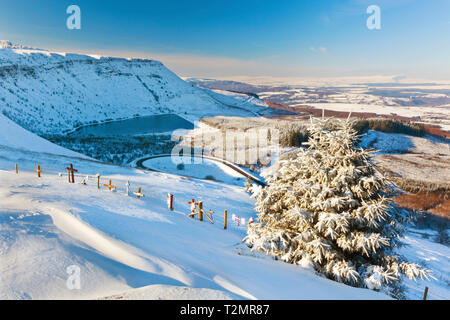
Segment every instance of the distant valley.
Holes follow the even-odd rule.
[[[360,117],[366,117],[382,116],[415,121],[439,127],[446,131],[450,131],[450,84],[428,83],[362,83],[345,82],[315,83],[305,78],[304,84],[280,84],[279,80],[272,83],[248,83],[236,81],[188,78],[186,80],[196,86],[213,90],[226,90],[232,92],[238,92],[253,95],[275,107],[301,114],[321,115],[323,108],[328,116],[347,116],[349,112],[358,113]]]

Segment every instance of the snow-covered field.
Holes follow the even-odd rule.
[[[435,182],[442,182],[447,183],[450,179],[450,143],[431,137],[416,137],[403,134],[385,133],[377,131],[370,131],[364,136],[360,145],[362,147],[370,147],[376,150],[375,160],[378,165],[396,173],[405,178]]]
[[[194,158],[191,162],[191,158],[186,157],[186,163],[182,163],[180,166],[169,157],[162,157],[160,158],[154,158],[143,162],[143,165],[148,168],[168,173],[187,176],[202,179],[207,179],[214,180],[233,185],[244,186],[245,180],[246,178],[241,174],[233,170],[224,164],[219,162],[203,158]],[[177,159],[183,159],[182,157]]]
[[[279,121],[269,120],[258,121],[259,118],[218,117],[211,119],[205,119],[210,121],[224,124],[223,128],[217,128],[213,125],[208,124],[206,121],[198,122],[193,130],[183,130],[183,138],[177,146],[180,148],[190,148],[193,141],[198,146],[202,146],[204,154],[226,160],[239,165],[250,165],[255,164],[259,161],[266,164],[277,159],[279,155],[282,151],[279,145],[279,130],[274,126]],[[174,139],[180,135],[175,135],[172,139]],[[268,135],[270,130],[270,138]]]
[[[345,103],[308,103],[308,105],[318,109],[324,109],[337,111],[354,112],[367,112],[385,115],[395,114],[400,116],[411,117],[420,117],[422,122],[440,125],[444,130],[450,130],[450,106],[448,105],[431,107],[432,106],[391,106],[387,105],[365,104],[357,103],[359,104]]]
[[[369,131],[363,138],[360,146],[364,148],[371,148],[375,149],[379,153],[405,153],[411,150],[414,146],[411,136],[404,134],[391,134],[378,131],[369,130]]]
[[[423,297],[425,285],[429,288],[427,299],[432,300],[450,300],[450,247],[438,243],[434,240],[437,234],[436,230],[423,230],[409,229],[409,231],[403,240],[405,246],[399,249],[399,253],[406,257],[411,261],[419,263],[429,269],[433,270],[433,278],[429,281],[422,281],[418,283],[408,279],[404,279],[404,285],[406,289],[408,299],[421,300]]]

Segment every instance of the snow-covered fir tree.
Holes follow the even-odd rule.
[[[400,243],[399,238],[410,218],[404,211],[396,209],[388,196],[391,186],[388,180],[374,168],[371,151],[357,148],[358,137],[351,120],[328,119],[311,119],[307,147],[291,153],[289,159],[279,160],[272,170],[265,178],[268,184],[265,188],[257,187],[253,188],[258,213],[258,221],[250,225],[245,240],[253,249],[260,250],[289,263],[312,266],[318,273],[323,274],[329,278],[349,285],[383,291],[398,298],[403,298],[400,283],[402,273],[410,278],[429,277],[429,271],[416,264],[407,262],[393,252]]]

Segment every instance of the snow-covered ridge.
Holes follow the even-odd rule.
[[[57,134],[78,126],[107,120],[165,113],[178,113],[192,122],[204,116],[227,115],[252,116],[250,110],[254,106],[247,106],[241,109],[231,108],[214,99],[206,92],[184,81],[158,61],[146,59],[129,59],[66,53],[60,53],[14,45],[7,41],[1,41],[0,46],[0,111],[6,116],[25,128],[36,133]]]
[[[10,41],[6,40],[0,40],[0,48],[9,48],[13,47],[13,45]]]
[[[145,61],[157,64],[162,64],[155,60],[147,59],[133,58],[107,57],[100,55],[81,54],[62,52],[53,52],[45,49],[35,48],[14,44],[7,40],[0,40],[0,50],[0,66],[5,65],[11,65],[12,63],[16,63],[20,65],[33,66],[37,66],[50,63],[58,63],[77,60],[81,61],[85,60],[89,61],[96,60],[105,60],[109,61],[113,60],[122,61],[120,60],[131,61]]]
[[[11,41],[5,40],[0,40],[0,48],[20,49],[27,49],[36,50],[35,48],[27,47],[21,45],[15,44],[14,45]]]

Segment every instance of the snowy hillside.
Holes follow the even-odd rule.
[[[396,174],[404,178],[417,179],[424,181],[447,183],[450,179],[450,143],[446,141],[429,136],[421,137],[416,137],[403,134],[387,133],[370,130],[362,139],[360,146],[364,148],[372,148],[376,150],[375,161],[377,165]]]
[[[368,148],[372,147],[380,153],[406,153],[415,146],[412,141],[412,137],[405,134],[397,134],[380,132],[380,131],[369,130],[367,134],[363,137],[359,147]],[[422,138],[414,138],[417,139],[426,140]]]
[[[35,152],[61,155],[75,157],[88,158],[87,156],[77,153],[54,144],[26,130],[4,116],[0,114],[0,148],[5,148],[5,147],[17,149],[22,149]]]
[[[106,120],[165,113],[179,114],[191,121],[198,120],[200,116],[229,115],[252,116],[255,112],[247,110],[262,108],[258,106],[246,106],[246,108],[232,108],[211,97],[208,93],[185,82],[159,62],[153,60],[116,58],[65,53],[58,53],[12,45],[4,40],[0,46],[0,111],[5,115],[27,129],[37,133],[58,133],[85,124],[100,122]]]
[[[247,227],[233,224],[230,218],[228,230],[223,230],[223,209],[245,218],[255,217],[253,199],[240,187],[121,167],[85,160],[4,148],[0,148],[0,200],[2,204],[0,211],[0,299],[102,298],[113,299],[128,298],[175,299],[179,298],[228,299],[388,299],[385,295],[368,290],[354,288],[319,277],[312,270],[291,265],[249,252],[241,242]],[[188,202],[193,198],[204,201],[206,209],[213,208],[215,223],[188,218],[186,214],[190,212]],[[80,267],[81,289],[70,290],[66,285],[68,277],[67,268],[74,265]],[[66,175],[58,176],[70,162],[80,171],[75,184],[68,184]],[[102,184],[111,179],[118,191],[112,193],[103,187],[98,191],[94,176],[98,171],[102,176]],[[125,195],[126,180],[131,181],[131,192],[141,186],[145,199]],[[167,191],[174,194],[174,212],[168,211],[166,203]],[[43,177],[38,178],[33,170],[40,163]],[[21,172],[17,175],[13,168],[18,158]],[[85,185],[78,184],[87,174],[92,175]]]
[[[389,299],[385,295],[366,289],[357,289],[320,277],[312,269],[287,264],[248,250],[241,242],[246,233],[246,225],[238,226],[229,219],[228,230],[223,230],[223,210],[247,219],[255,217],[254,200],[240,187],[217,182],[196,180],[168,174],[149,172],[106,164],[86,159],[49,143],[2,117],[0,125],[0,140],[6,147],[0,146],[0,275],[0,299],[76,299],[80,298],[135,299]],[[435,271],[439,281],[429,284],[423,281],[407,283],[410,298],[419,299],[425,285],[430,286],[429,299],[448,299],[448,291],[445,287],[448,262],[448,248],[411,237],[407,254],[413,260],[426,260],[434,263],[428,266]],[[188,202],[193,198],[204,201],[206,210],[215,210],[213,225],[206,221],[201,222],[188,218],[189,208]],[[81,288],[72,290],[67,287],[68,266],[80,267]],[[118,191],[112,193],[103,187],[98,191],[94,176],[97,172],[102,175],[102,185],[111,179]],[[78,171],[75,184],[68,184],[64,169],[71,162]],[[125,195],[125,186],[128,179],[131,183],[131,193],[141,186],[145,199]],[[167,210],[166,199],[168,191],[174,194],[174,212]],[[42,168],[42,177],[38,178],[34,170],[39,163]],[[86,185],[78,184],[88,173],[90,177]],[[19,174],[14,173],[14,165],[19,162]]]

